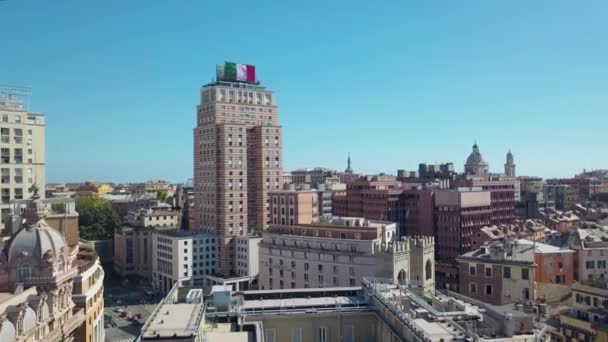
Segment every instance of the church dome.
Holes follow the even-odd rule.
[[[45,204],[41,202],[37,196],[34,196],[34,200],[30,201],[24,211],[24,215],[25,221],[22,228],[9,240],[5,249],[6,257],[9,263],[19,256],[32,256],[44,260],[50,260],[62,254],[67,246],[66,242],[62,235],[56,230],[48,225],[44,219],[48,213]]]
[[[477,144],[473,144],[473,150],[466,160],[466,165],[485,165],[487,164],[483,158],[483,157],[480,152]]]
[[[66,247],[66,242],[59,232],[50,227],[33,227],[29,226],[20,230],[9,242],[8,248],[4,249],[7,251],[7,259],[9,263],[16,258],[22,255],[36,257],[40,259],[46,259],[50,256],[59,256],[62,252],[62,248]]]

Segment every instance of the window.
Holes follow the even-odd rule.
[[[354,342],[354,326],[352,325],[348,325],[344,327],[343,333],[344,337],[343,341],[346,342]]]
[[[276,342],[276,330],[273,328],[266,328],[268,329],[264,329],[265,341],[268,342]]]
[[[522,279],[525,280],[529,280],[529,270],[527,269],[522,269]]]
[[[32,269],[30,265],[22,265],[17,267],[17,278],[19,282],[23,282],[26,281],[31,278],[31,271]]]
[[[503,270],[503,277],[506,279],[510,279],[511,277],[511,271],[510,267],[504,267]]]
[[[476,267],[474,266],[469,266],[469,275],[471,276],[475,276],[476,274]]]
[[[294,342],[302,342],[302,328],[292,328],[292,337],[291,341]]]
[[[476,294],[477,292],[477,288],[475,283],[470,283],[469,286],[469,293],[472,294]]]
[[[485,267],[485,276],[488,277],[492,277],[492,268],[490,267]]]
[[[329,340],[329,335],[328,328],[326,327],[319,327],[318,330],[317,341],[320,342],[328,342]]]
[[[307,271],[309,268],[309,264],[307,263],[305,263],[304,266],[305,271]]]
[[[597,264],[598,268],[603,269],[607,268],[606,267],[606,261],[604,260],[598,260]]]
[[[488,284],[486,284],[485,287],[485,294],[488,295],[492,295],[492,285]]]
[[[586,268],[589,269],[594,269],[594,261],[587,261],[586,264]]]
[[[530,295],[529,288],[524,288],[522,291],[523,298],[526,299],[530,299]]]

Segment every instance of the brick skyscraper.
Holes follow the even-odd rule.
[[[268,201],[268,192],[280,188],[282,173],[282,128],[279,124],[274,92],[268,90],[255,80],[255,67],[241,64],[228,63],[217,68],[217,81],[202,87],[200,103],[197,108],[197,126],[194,130],[194,216],[196,227],[210,230],[218,236],[219,264],[218,273],[225,276],[234,274],[236,248],[234,244],[234,236],[247,235],[266,228],[270,219]]]

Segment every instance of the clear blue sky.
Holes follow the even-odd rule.
[[[192,133],[199,88],[213,78],[216,65],[228,60],[256,65],[259,80],[276,92],[283,129],[285,169],[314,166],[344,169],[347,152],[352,153],[354,171],[395,173],[397,168],[415,169],[418,163],[452,161],[460,171],[475,139],[493,171],[501,171],[507,149],[513,150],[520,175],[568,176],[585,168],[608,167],[608,2],[604,1],[331,1],[81,0],[0,0],[0,82],[33,87],[31,109],[47,115],[47,182],[94,180],[129,181],[157,178],[179,181],[192,177]]]

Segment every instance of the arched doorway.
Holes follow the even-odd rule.
[[[405,271],[406,270],[401,269],[398,274],[398,284],[403,285],[405,285],[407,282],[407,275]]]

